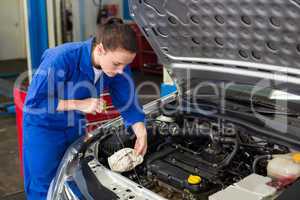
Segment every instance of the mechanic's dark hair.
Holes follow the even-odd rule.
[[[103,46],[105,50],[109,50],[111,51],[115,50],[119,48],[126,50],[130,52],[135,53],[137,52],[137,46],[136,35],[132,28],[131,28],[129,24],[124,24],[121,18],[110,18],[107,22],[98,26],[98,28],[96,38],[96,42],[97,44],[102,43]]]

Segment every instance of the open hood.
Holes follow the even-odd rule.
[[[286,89],[300,95],[300,0],[184,0],[129,0],[130,4],[131,15],[137,23],[163,64],[169,69],[169,73],[179,82],[183,80],[197,77],[202,80],[227,81],[255,84],[263,80],[267,80],[278,89]]]

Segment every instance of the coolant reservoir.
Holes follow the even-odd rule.
[[[268,176],[273,178],[280,179],[287,179],[294,180],[300,177],[300,154],[298,151],[297,153],[293,153],[280,155],[273,155],[273,159],[268,162],[267,170]]]

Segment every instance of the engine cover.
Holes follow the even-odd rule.
[[[200,158],[200,156],[195,155],[175,145],[167,147],[161,151],[153,154],[147,161],[148,177],[156,178],[165,183],[182,190],[186,189],[192,192],[203,192],[207,191],[210,186],[218,183],[217,178],[221,176],[223,172],[212,167],[206,164],[204,160]],[[200,184],[191,184],[187,181],[190,175],[196,175],[202,178]]]

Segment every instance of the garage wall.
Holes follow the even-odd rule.
[[[22,58],[26,58],[25,32],[24,21],[24,4],[23,0],[1,0],[0,3],[0,42],[1,46],[0,51],[0,60],[4,60]]]
[[[98,11],[98,6],[94,4],[94,0],[72,0],[73,25],[73,37],[74,41],[80,41],[85,40],[95,33],[96,27],[96,22]],[[123,17],[123,10],[122,8],[123,4],[123,0],[102,0],[102,5],[109,4],[115,4],[119,5],[119,15]]]

